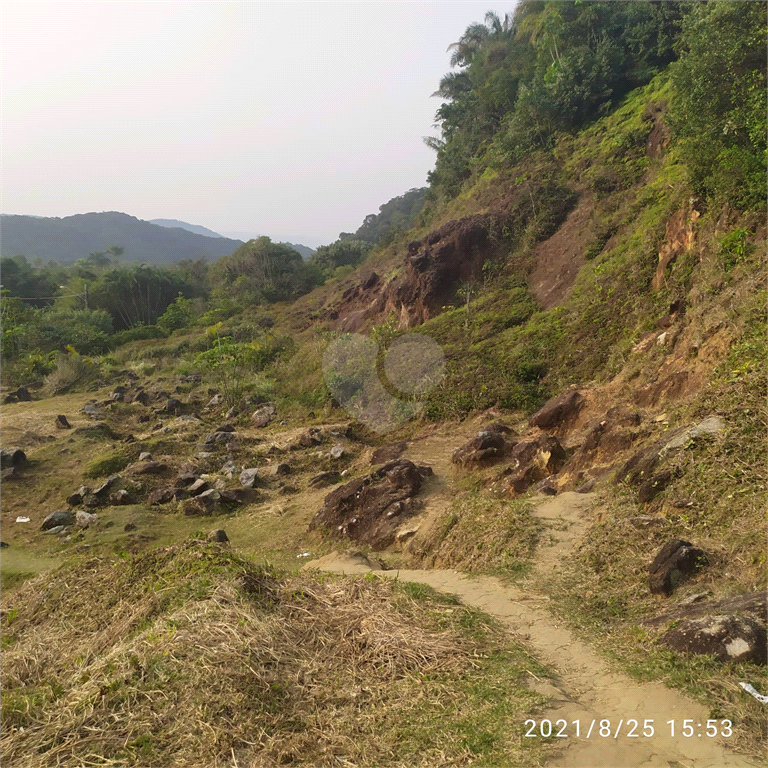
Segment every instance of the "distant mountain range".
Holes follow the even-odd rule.
[[[168,228],[180,228],[196,234],[208,237],[223,238],[224,236],[200,225],[196,225],[174,219],[151,219],[149,223]]]
[[[234,252],[243,242],[217,236],[207,236],[192,232],[180,226],[171,228],[153,223],[119,212],[83,213],[62,218],[46,218],[17,215],[1,215],[0,220],[0,256],[24,254],[30,260],[39,256],[45,261],[53,260],[62,265],[71,264],[95,251],[106,251],[110,245],[119,245],[125,250],[120,260],[127,263],[170,264],[186,259],[211,261]]]
[[[145,221],[121,212],[101,212],[80,214],[62,218],[51,218],[23,215],[0,215],[0,257],[24,255],[30,260],[40,256],[44,261],[54,261],[62,265],[68,265],[95,252],[105,252],[112,244],[124,248],[120,261],[124,263],[171,264],[185,259],[213,261],[236,250],[244,241],[224,237],[204,227],[176,220],[160,219]],[[306,259],[313,251],[309,247],[289,244]]]

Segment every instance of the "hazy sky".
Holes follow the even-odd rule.
[[[0,69],[2,163],[0,213],[64,216],[91,211],[119,210],[143,219],[176,218],[240,238],[261,234],[314,246],[333,241],[341,231],[353,231],[386,200],[424,184],[435,157],[421,137],[431,134],[439,99],[430,97],[450,67],[447,49],[472,22],[481,22],[489,9],[502,15],[512,9],[514,1],[370,2],[254,2],[191,0],[99,0],[95,2],[45,2],[2,0],[0,7]]]

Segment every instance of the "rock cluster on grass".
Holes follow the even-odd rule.
[[[351,481],[336,489],[326,496],[323,507],[313,518],[310,524],[310,530],[322,528],[335,538],[347,538],[370,546],[376,550],[384,549],[395,540],[396,533],[402,522],[418,511],[413,500],[420,490],[424,478],[433,473],[428,465],[417,465],[406,459],[399,459],[388,463],[366,476]]]

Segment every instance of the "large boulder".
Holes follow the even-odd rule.
[[[558,439],[543,432],[535,438],[518,442],[512,449],[510,453],[511,464],[503,473],[505,485],[510,493],[521,494],[533,485],[550,476],[558,473],[567,460],[567,454]]]
[[[649,588],[652,594],[661,594],[668,596],[682,583],[691,577],[699,570],[708,564],[708,559],[705,552],[687,541],[675,538],[668,541],[658,553],[649,567]]]
[[[709,654],[724,662],[732,661],[737,662],[749,661],[762,665],[766,665],[766,628],[750,617],[733,614],[727,614],[684,620],[666,632],[660,639],[661,643],[677,651],[698,654]]]
[[[555,429],[568,422],[578,413],[584,403],[584,398],[577,390],[567,390],[549,401],[538,411],[530,417],[529,422],[530,426],[538,427],[544,430]]]
[[[384,549],[394,541],[396,533],[403,521],[414,514],[416,510],[412,500],[419,493],[424,477],[433,473],[429,466],[419,466],[406,459],[399,459],[386,464],[367,476],[353,480],[336,489],[326,496],[323,507],[312,519],[309,530],[322,528],[335,538],[348,538],[361,543],[370,545],[374,550]]]

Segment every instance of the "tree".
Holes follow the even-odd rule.
[[[299,253],[288,246],[272,242],[269,237],[264,236],[246,243],[233,253],[218,260],[211,270],[214,286],[227,291],[231,297],[244,303],[260,304],[269,302],[290,300],[309,291],[314,286],[312,270],[308,269]]]
[[[671,69],[675,93],[667,118],[675,136],[679,138],[681,153],[689,168],[694,188],[700,196],[727,199],[740,208],[763,208],[765,203],[766,131],[766,44],[768,37],[765,3],[718,2],[696,3],[684,22],[679,47],[681,56]]]

